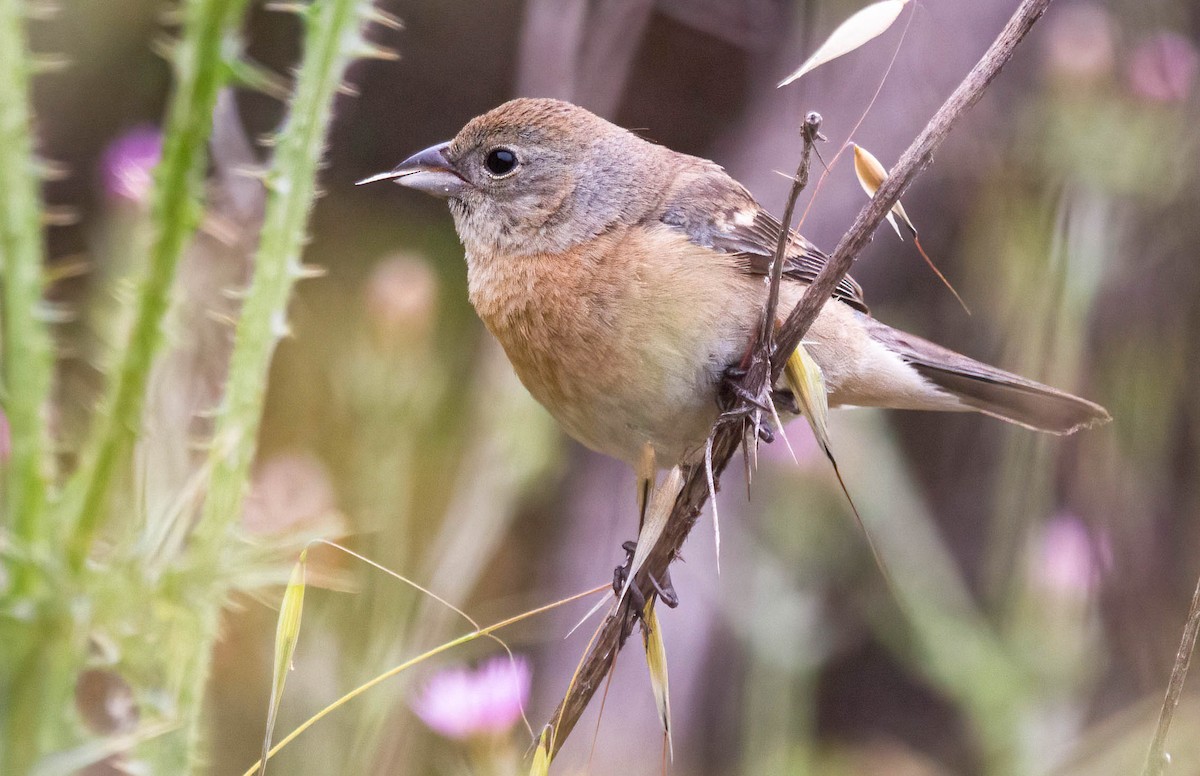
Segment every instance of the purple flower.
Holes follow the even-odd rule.
[[[1179,102],[1186,98],[1192,89],[1200,64],[1200,57],[1194,44],[1187,38],[1174,32],[1162,31],[1143,39],[1134,50],[1128,68],[1128,78],[1131,90],[1139,97],[1154,102]]]
[[[489,660],[473,671],[463,668],[448,668],[433,676],[411,707],[431,729],[445,737],[461,740],[477,736],[505,734],[520,718],[529,695],[531,680],[531,670],[526,660],[520,657],[510,660],[506,655]]]
[[[1099,579],[1103,558],[1101,545],[1094,540],[1083,521],[1071,512],[1060,512],[1050,519],[1043,531],[1035,561],[1034,575],[1039,586],[1049,592],[1065,598],[1086,598]]]
[[[104,154],[101,166],[105,191],[111,198],[141,204],[147,202],[153,183],[153,170],[160,160],[162,152],[162,132],[152,125],[139,125],[119,137],[109,145]]]

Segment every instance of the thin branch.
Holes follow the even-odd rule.
[[[875,230],[915,177],[932,162],[932,153],[945,139],[955,122],[980,99],[986,89],[1011,57],[1015,48],[1045,11],[1052,0],[1024,0],[995,41],[904,153],[870,202],[860,213],[835,250],[830,260],[789,316],[780,333],[778,348],[773,360],[773,374],[778,378],[787,354],[796,347],[857,257],[873,237]]]
[[[982,95],[1034,23],[1040,18],[1052,0],[1023,0],[1002,32],[901,158],[868,205],[860,213],[828,262],[779,331],[778,343],[771,356],[769,371],[765,359],[756,359],[740,382],[741,395],[756,397],[781,374],[787,355],[797,346],[822,307],[912,179],[930,163],[934,149],[946,138],[952,126]],[[570,691],[551,718],[557,721],[552,755],[560,749],[612,665],[619,647],[620,636],[635,613],[627,603],[608,616]],[[704,460],[684,467],[685,482],[667,525],[633,581],[645,590],[653,590],[649,580],[661,578],[673,561],[696,522],[710,493]],[[717,480],[746,435],[743,422],[727,422],[718,422],[712,441],[712,474]],[[748,409],[743,398],[729,405],[734,409]]]
[[[1154,738],[1149,750],[1143,772],[1143,776],[1161,776],[1168,762],[1168,757],[1165,751],[1166,737],[1181,696],[1184,684],[1200,630],[1200,580],[1198,580],[1189,610],[1181,640],[1161,710]]]
[[[795,208],[799,195],[808,184],[812,152],[817,139],[823,139],[819,131],[822,118],[819,113],[811,112],[806,115],[801,131],[803,143],[802,157],[796,172],[781,222],[782,226],[771,266],[768,298],[762,318],[759,336],[760,342],[771,342],[773,334],[783,270],[788,245],[792,238],[791,227]]]

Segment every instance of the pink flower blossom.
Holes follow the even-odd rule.
[[[1128,68],[1128,77],[1131,89],[1138,97],[1155,102],[1179,102],[1185,99],[1191,91],[1200,65],[1200,55],[1192,41],[1182,35],[1168,31],[1162,31],[1145,38],[1134,49]]]
[[[520,719],[530,691],[531,671],[527,661],[520,657],[510,660],[506,655],[489,660],[473,671],[463,668],[446,669],[434,675],[411,706],[420,718],[434,731],[445,737],[460,740],[478,736],[505,734]]]
[[[1075,515],[1067,512],[1062,512],[1052,517],[1044,528],[1035,558],[1034,577],[1039,586],[1048,592],[1064,597],[1087,597],[1098,582],[1104,561],[1103,546],[1092,537],[1083,521]]]
[[[1090,83],[1106,80],[1112,71],[1114,59],[1114,24],[1110,13],[1099,5],[1091,3],[1077,3],[1063,8],[1048,17],[1043,37],[1045,62],[1048,73],[1057,78],[1074,83]]]
[[[249,533],[259,536],[269,536],[308,530],[326,533],[322,528],[332,531],[333,525],[338,522],[335,489],[327,469],[322,462],[310,453],[297,452],[278,454],[262,462],[256,469],[244,507],[242,525]]]
[[[162,156],[162,132],[151,125],[140,125],[130,130],[111,143],[105,151],[101,165],[104,189],[111,198],[141,204],[147,202],[153,183],[153,171]]]

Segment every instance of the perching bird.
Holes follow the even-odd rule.
[[[521,381],[575,439],[595,450],[625,460],[643,473],[649,451],[660,466],[689,461],[702,449],[718,412],[716,395],[725,370],[740,363],[753,342],[767,292],[766,274],[782,225],[716,163],[658,146],[573,104],[551,99],[516,99],[470,121],[454,139],[419,152],[391,171],[362,181],[388,180],[447,199],[467,260],[470,300],[487,327],[498,338]],[[905,409],[982,412],[1033,429],[1064,434],[1111,418],[1102,406],[979,362],[878,322],[869,315],[860,286],[847,276],[807,333],[805,347],[822,370],[830,406],[851,405]],[[828,258],[799,234],[791,234],[779,311],[782,321]]]

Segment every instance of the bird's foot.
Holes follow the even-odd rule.
[[[757,437],[766,443],[774,442],[774,432],[770,427],[762,422],[764,416],[771,417],[775,415],[774,394],[764,387],[756,393],[746,386],[746,378],[752,367],[745,367],[738,365],[727,368],[722,378],[722,384],[719,394],[721,398],[721,406],[725,408],[721,415],[721,419],[726,422],[746,422],[751,424]]]
[[[636,584],[629,584],[628,588],[629,604],[633,615],[628,621],[621,638],[622,645],[630,634],[635,621],[643,619],[646,605],[650,597],[656,595],[663,604],[670,608],[679,606],[679,597],[673,586],[668,569],[659,579],[647,574],[650,589],[644,589]],[[637,543],[631,540],[623,543],[622,548],[626,553],[627,557],[624,563],[614,569],[613,580],[614,593],[618,596],[625,590],[631,571]]]

